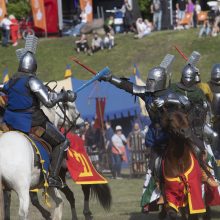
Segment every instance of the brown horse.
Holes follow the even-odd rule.
[[[195,149],[197,149],[193,143],[196,139],[192,138],[192,135],[187,116],[186,114],[179,111],[175,111],[170,113],[165,113],[162,122],[163,127],[166,128],[169,133],[169,141],[166,152],[164,156],[163,164],[163,168],[164,184],[163,189],[166,203],[165,204],[169,218],[173,220],[177,218],[177,213],[182,208],[187,206],[189,214],[189,219],[199,219],[197,214],[206,212],[205,207],[203,202],[201,184],[202,186],[202,180],[204,173],[200,167],[198,160],[198,154],[195,153]],[[187,219],[185,215],[182,219]],[[196,143],[199,143],[198,139]]]

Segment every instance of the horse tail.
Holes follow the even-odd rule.
[[[91,184],[91,197],[96,198],[104,209],[104,210],[109,211],[111,207],[112,201],[112,199],[111,190],[108,184]]]
[[[4,218],[4,201],[3,192],[2,177],[0,172],[0,220],[3,220]]]

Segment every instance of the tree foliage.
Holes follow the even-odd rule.
[[[151,16],[150,10],[151,0],[138,0],[139,5],[141,12],[143,18],[148,18],[148,20]]]
[[[12,14],[18,19],[22,19],[20,18],[27,17],[30,13],[31,9],[30,6],[29,1],[25,0],[9,0],[7,5],[6,8],[7,6],[7,11],[8,15]]]

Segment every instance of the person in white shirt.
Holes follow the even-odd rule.
[[[127,143],[127,141],[123,133],[122,132],[122,127],[119,125],[117,125],[115,130],[115,134],[113,135],[111,141],[112,139],[112,145],[113,143],[112,150],[112,174],[113,178],[120,179],[122,179],[121,174],[121,169],[122,161],[125,160],[126,160],[126,155],[125,146]]]
[[[2,45],[3,47],[7,47],[9,42],[10,34],[10,26],[12,23],[9,19],[7,13],[4,18],[0,23],[0,26],[2,30]]]
[[[104,43],[104,48],[106,48],[110,50],[114,45],[114,37],[110,32],[106,34],[103,41]]]
[[[91,45],[92,51],[93,53],[101,49],[102,51],[104,49],[103,45],[103,41],[101,37],[99,36],[97,36],[99,35],[95,33],[93,37]]]
[[[138,18],[136,22],[136,26],[138,34],[134,37],[137,38],[142,38],[147,35],[151,33],[151,28],[149,24],[151,23],[147,22],[149,23],[144,22],[142,18]]]

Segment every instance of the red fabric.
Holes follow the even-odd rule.
[[[211,187],[210,185],[206,184],[205,185],[205,203],[209,206],[215,206],[220,205],[220,186],[218,187]]]
[[[10,30],[11,38],[13,43],[17,42],[18,36],[18,30],[19,28],[17,19],[11,19],[12,25],[10,26]]]
[[[70,140],[70,147],[67,154],[67,166],[71,176],[74,181],[78,184],[102,184],[107,183],[107,181],[104,177],[99,174],[93,166],[85,150],[83,140],[79,136],[69,132],[66,137]]]
[[[57,0],[44,0],[45,12],[46,16],[46,20],[47,32],[50,33],[58,33],[58,11]]]
[[[200,167],[197,160],[195,159],[193,155],[191,155],[191,169],[185,173],[181,176],[181,180],[178,176],[178,180],[173,178],[170,178],[166,177],[164,171],[163,171],[165,178],[165,196],[167,201],[170,206],[174,208],[178,211],[178,208],[186,206],[187,202],[189,205],[189,209],[191,214],[196,213],[202,213],[206,211],[202,196],[202,187],[201,189],[202,181],[202,175]],[[164,168],[164,161],[163,163],[163,170]],[[188,174],[186,173],[189,172]]]
[[[94,127],[96,128],[100,128],[102,129],[104,125],[104,113],[106,101],[106,98],[96,98],[96,117]]]

